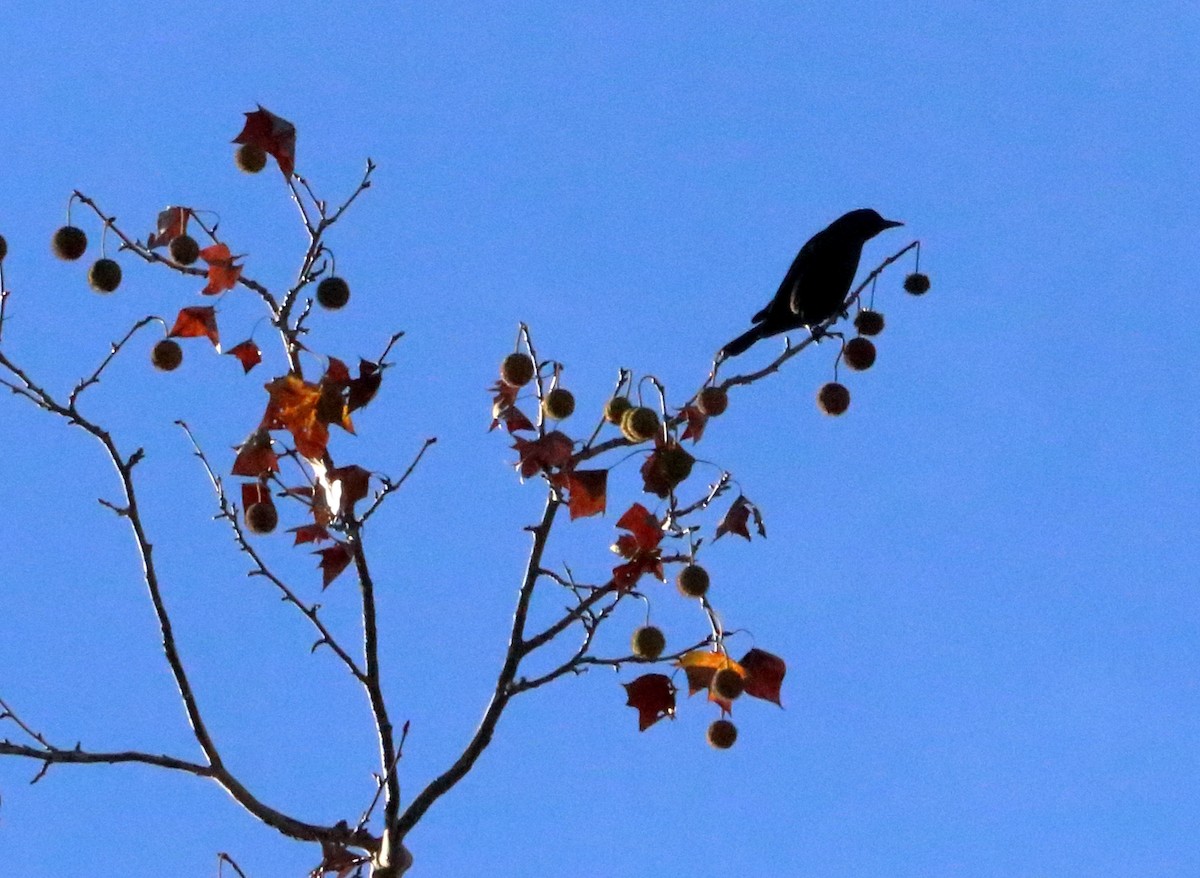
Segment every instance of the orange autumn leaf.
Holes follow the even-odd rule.
[[[186,232],[186,226],[192,212],[190,208],[178,206],[171,206],[160,212],[157,217],[156,231],[148,236],[147,246],[152,249],[169,244],[173,240]]]
[[[745,694],[772,702],[782,707],[780,696],[782,683],[786,672],[786,664],[783,659],[763,650],[752,648],[740,661],[746,680]]]
[[[345,569],[352,559],[352,549],[345,543],[335,540],[335,545],[329,548],[318,550],[312,553],[322,557],[318,567],[322,570],[323,580],[322,589],[327,588]]]
[[[618,520],[616,526],[630,532],[619,536],[610,549],[628,561],[624,564],[619,565],[612,570],[614,584],[621,590],[631,590],[643,573],[653,573],[660,581],[665,580],[659,545],[663,537],[660,523],[645,507],[635,502]]]
[[[698,650],[686,654],[676,663],[677,667],[683,668],[688,681],[689,697],[702,690],[708,690],[708,700],[719,705],[725,713],[732,713],[732,700],[719,696],[712,688],[712,682],[718,670],[727,669],[733,670],[745,679],[747,675],[745,669],[722,652]]]
[[[215,295],[234,287],[241,275],[242,266],[233,264],[241,256],[232,256],[227,245],[223,243],[217,243],[201,249],[199,255],[208,265],[208,282],[201,292],[205,295]]]
[[[605,513],[606,507],[606,494],[608,470],[575,470],[565,474],[565,484],[569,492],[568,505],[571,519]]]
[[[627,705],[636,708],[639,714],[639,731],[644,731],[663,717],[674,716],[675,710],[675,687],[670,678],[662,674],[653,673],[643,675],[631,682],[623,685],[627,693]]]
[[[240,362],[243,368],[244,373],[248,373],[252,368],[261,362],[262,358],[261,352],[256,343],[249,339],[236,345],[224,353],[236,357]]]
[[[215,309],[210,306],[191,306],[181,309],[168,336],[182,338],[207,337],[215,347],[220,351],[219,334],[215,318]]]
[[[322,394],[321,387],[289,373],[264,385],[270,397],[261,427],[267,430],[286,429],[291,433],[300,454],[311,460],[320,460],[324,455],[329,439],[328,426],[317,414]]]
[[[296,130],[292,123],[272,113],[259,105],[256,111],[245,113],[246,118],[243,130],[232,142],[239,144],[252,144],[261,148],[276,159],[280,169],[286,177],[290,177],[294,170]]]
[[[251,477],[259,477],[266,473],[279,471],[277,456],[272,447],[269,433],[264,429],[258,429],[239,447],[232,469],[232,474]]]

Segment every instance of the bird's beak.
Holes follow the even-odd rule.
[[[900,227],[905,225],[903,222],[897,221],[888,220],[884,220],[884,228]]]

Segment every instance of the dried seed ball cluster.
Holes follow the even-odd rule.
[[[506,384],[513,387],[521,387],[529,383],[534,376],[535,368],[532,358],[526,354],[514,352],[505,357],[501,365],[500,376],[502,381]]]
[[[183,234],[172,239],[169,245],[169,249],[172,259],[180,265],[192,265],[199,256],[200,249],[196,240],[189,235]]]
[[[723,750],[732,747],[737,738],[737,728],[731,721],[724,719],[718,719],[709,726],[707,733],[708,743],[714,748]]]
[[[274,531],[278,523],[278,513],[272,502],[259,502],[251,505],[247,508],[245,515],[246,524],[250,531],[259,535],[269,534]]]
[[[323,278],[318,284],[316,297],[319,304],[323,307],[330,310],[338,310],[346,305],[350,296],[350,290],[348,284],[343,278],[335,276]]]
[[[695,564],[689,564],[681,569],[677,577],[676,583],[680,592],[687,597],[700,598],[706,594],[710,585],[710,576],[704,568]]]
[[[843,354],[843,359],[850,368],[856,371],[863,371],[870,368],[876,360],[877,352],[874,343],[868,338],[860,336],[851,339],[846,343]]]
[[[654,437],[659,429],[659,418],[657,413],[651,408],[640,406],[629,408],[621,417],[621,430],[626,439],[632,442],[638,443],[646,441]]]
[[[620,396],[609,398],[605,406],[604,413],[604,417],[607,422],[617,426],[621,426],[623,417],[625,413],[633,408],[631,401],[626,397]]]
[[[89,270],[88,278],[89,284],[94,290],[103,293],[111,293],[117,289],[122,279],[122,272],[119,264],[114,260],[107,258],[101,258],[94,263]]]
[[[855,327],[860,334],[864,336],[875,336],[881,333],[884,328],[884,316],[879,312],[871,310],[863,310],[856,315],[854,323]]]
[[[835,416],[841,415],[848,410],[850,402],[850,394],[848,389],[842,384],[835,382],[829,382],[821,387],[817,397],[818,406],[822,412],[828,415]]]
[[[71,261],[79,259],[87,249],[87,237],[82,229],[68,225],[59,228],[55,233],[52,240],[52,249],[56,256],[61,259]]]
[[[710,386],[703,389],[699,394],[697,400],[697,406],[702,413],[709,416],[718,416],[725,412],[728,406],[728,396],[726,391],[720,387]]]
[[[182,350],[179,344],[172,339],[163,339],[155,344],[151,353],[152,364],[159,370],[169,372],[175,370],[182,363]]]
[[[652,661],[658,659],[665,649],[665,636],[659,627],[648,625],[637,628],[634,632],[631,641],[632,652],[635,656]]]
[[[913,295],[919,296],[925,294],[929,290],[931,285],[929,277],[923,273],[915,272],[910,274],[905,278],[904,285],[905,291]]]
[[[721,698],[731,700],[738,698],[744,692],[745,684],[743,676],[732,668],[722,668],[715,673],[712,682],[712,691]]]
[[[267,155],[263,148],[254,144],[247,143],[240,146],[235,155],[235,160],[239,169],[246,173],[258,173],[265,167]]]
[[[570,416],[575,411],[575,399],[572,393],[564,388],[555,387],[546,394],[542,404],[543,410],[547,417],[556,420],[562,420]]]

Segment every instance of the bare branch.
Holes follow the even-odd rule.
[[[90,386],[99,383],[102,372],[112,361],[123,347],[140,329],[153,322],[157,321],[162,322],[160,318],[151,315],[143,318],[133,325],[123,338],[111,344],[109,353],[103,360],[92,374],[78,383],[72,391],[68,399],[67,408],[74,409],[80,394]]]
[[[359,525],[365,524],[366,522],[382,504],[386,497],[401,487],[413,472],[427,450],[438,441],[436,437],[429,437],[424,442],[413,460],[399,479],[394,481],[387,478],[380,478],[383,486],[375,495],[372,503],[359,519]]]

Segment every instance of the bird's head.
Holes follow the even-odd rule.
[[[846,233],[860,238],[865,242],[886,229],[903,226],[903,222],[884,219],[878,212],[872,209],[858,209],[845,214],[832,225],[843,228]]]

